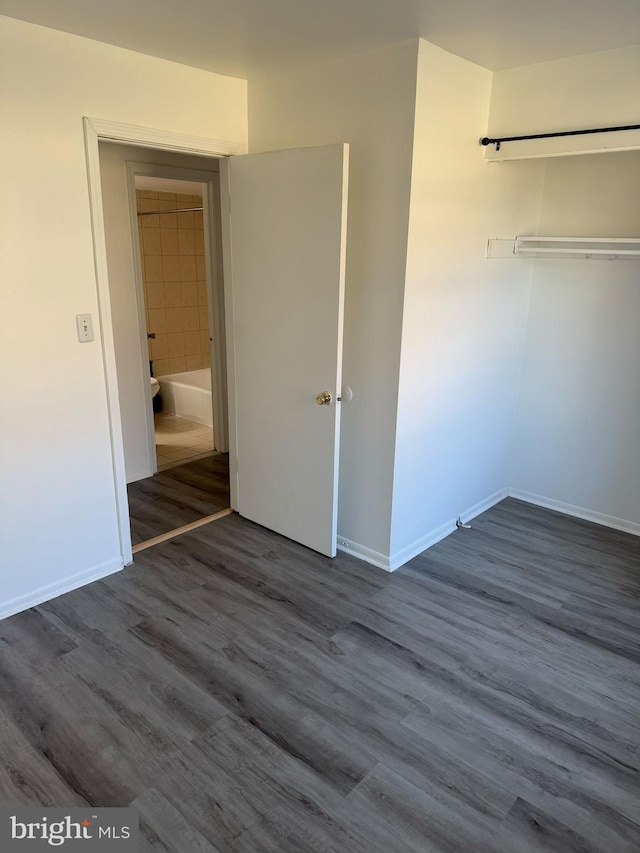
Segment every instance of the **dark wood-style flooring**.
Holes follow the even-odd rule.
[[[127,485],[132,541],[134,545],[229,507],[229,473],[228,454],[216,454],[161,471],[151,477]]]
[[[390,576],[343,554],[330,561],[234,515],[141,553],[131,568],[0,623],[0,804],[13,806],[132,805],[140,812],[143,851],[322,853],[527,853],[531,851],[637,853],[640,847],[640,541],[636,538],[508,499]]]

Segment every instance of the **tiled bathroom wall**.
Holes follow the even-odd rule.
[[[210,348],[207,300],[203,216],[202,211],[170,214],[139,216],[138,221],[143,267],[147,329],[148,333],[155,333],[155,339],[149,339],[149,356],[153,363],[153,372],[155,376],[197,369],[210,366]],[[136,190],[138,212],[203,206],[201,196],[142,190]]]

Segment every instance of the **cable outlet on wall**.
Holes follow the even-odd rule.
[[[76,320],[78,339],[80,343],[89,342],[93,341],[94,339],[92,320],[91,314],[76,314]]]

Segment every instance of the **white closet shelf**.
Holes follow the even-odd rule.
[[[619,238],[605,237],[599,238],[526,235],[521,235],[512,240],[497,239],[488,241],[487,258],[524,257],[590,259],[607,259],[611,260],[640,259],[640,238]]]

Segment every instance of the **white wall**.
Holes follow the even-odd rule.
[[[134,274],[133,239],[137,239],[137,222],[131,223],[126,168],[128,162],[169,166],[219,174],[219,165],[216,159],[160,151],[105,142],[100,142],[100,167],[110,295],[126,473],[128,483],[149,475],[154,461],[149,458],[149,446],[147,428],[147,411],[150,405],[148,357],[144,342],[140,334],[140,323]]]
[[[638,93],[640,85],[640,45],[627,47],[495,72],[493,79],[491,106],[487,136],[516,135],[638,123]]]
[[[640,517],[640,387],[638,382],[640,359],[640,296],[638,262],[605,262],[538,259],[509,262],[529,266],[535,273],[515,429],[509,483],[512,494],[638,532]],[[525,133],[637,123],[640,85],[640,45],[498,72],[494,76],[489,127],[489,135]],[[531,233],[565,236],[640,236],[640,153],[626,152],[546,159],[539,230]],[[512,163],[517,170],[524,163]]]
[[[506,494],[510,432],[532,271],[509,261],[486,261],[486,239],[536,229],[542,169],[540,162],[486,164],[478,142],[486,126],[491,87],[491,73],[421,40],[419,55],[409,233],[404,309],[393,505],[392,562],[395,567],[454,529],[457,515],[468,516]]]
[[[510,478],[511,491],[517,496],[640,533],[640,261],[558,260],[515,261],[536,268],[514,438],[514,449]],[[548,160],[545,182],[539,234],[557,235],[640,237],[640,151]]]
[[[0,616],[121,566],[111,465],[105,385],[98,315],[82,122],[84,115],[246,144],[246,83],[7,18],[0,18],[2,73],[1,231],[3,240],[0,351],[2,399],[2,448],[0,498],[2,565],[0,576]],[[97,340],[81,346],[76,339],[75,314],[87,312],[93,314]]]
[[[350,143],[350,168],[343,381],[354,389],[354,400],[343,407],[340,457],[339,542],[347,540],[362,554],[384,562],[389,553],[395,424],[411,166],[417,42],[410,42],[296,70],[290,74],[249,80],[249,143],[251,151],[345,142]]]

